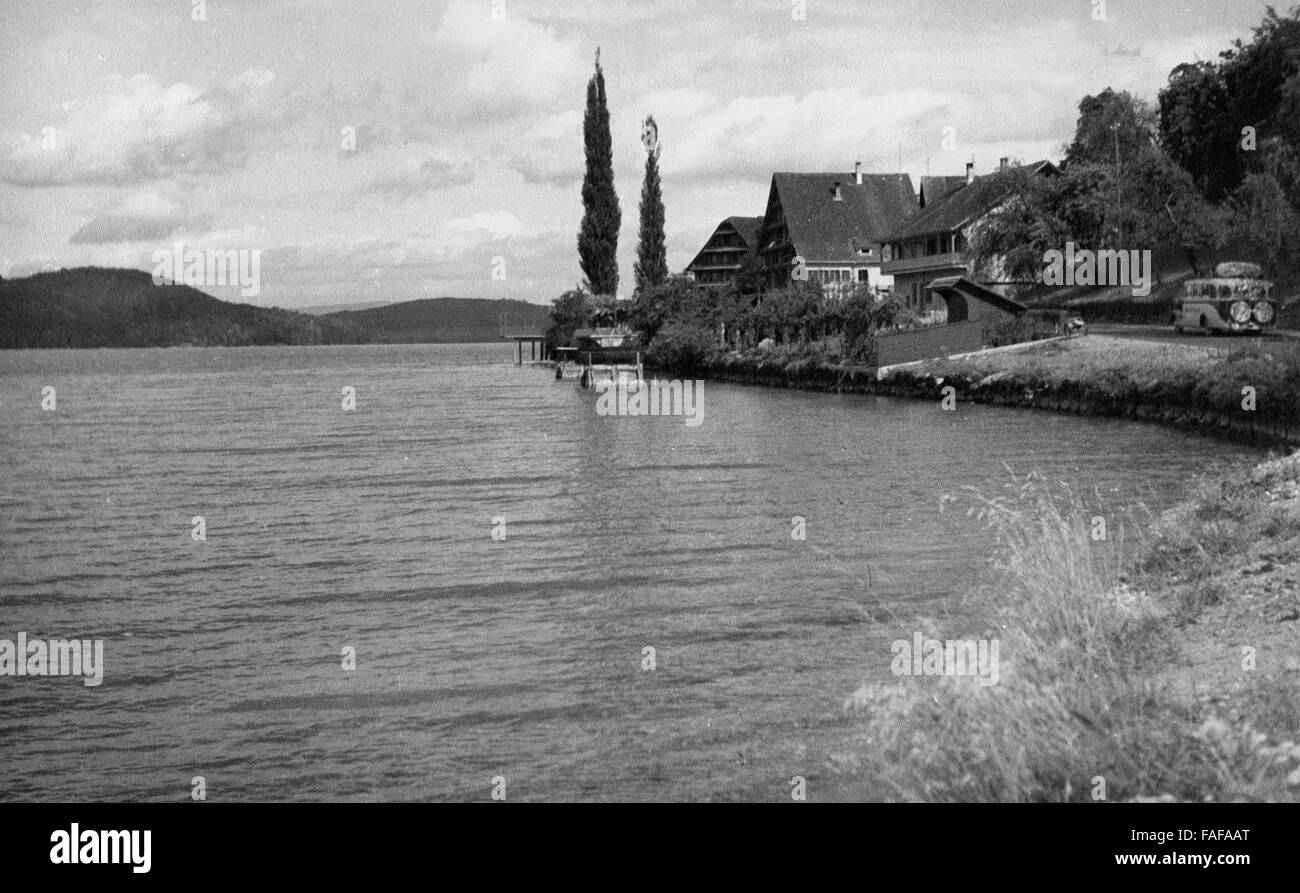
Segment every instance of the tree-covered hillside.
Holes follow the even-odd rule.
[[[519,301],[443,298],[404,302],[366,310],[317,315],[219,300],[184,284],[155,286],[149,273],[137,270],[87,267],[46,272],[19,279],[0,280],[0,349],[47,348],[289,345],[376,343],[486,342],[500,340],[503,328],[519,332],[541,332],[546,326],[548,308]]]
[[[30,277],[0,281],[0,348],[215,346],[344,343],[360,340],[359,335],[341,322],[281,309],[224,302],[186,285],[155,285],[147,271],[87,267],[40,273]]]

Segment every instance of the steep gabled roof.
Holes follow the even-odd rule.
[[[754,254],[757,249],[757,244],[764,217],[733,216],[725,219],[716,227],[706,240],[703,246],[685,269],[689,270],[696,266],[701,254],[707,249],[709,244],[723,227],[730,226],[744,241],[748,256]]]
[[[934,202],[927,201],[927,207],[895,231],[890,232],[886,238],[891,241],[929,234],[952,232],[986,213],[1004,199],[1008,193],[1005,182],[999,177],[1000,172],[976,177],[972,183],[959,185]],[[1029,173],[1055,172],[1056,168],[1047,160],[1011,169]]]
[[[965,184],[966,178],[962,175],[946,175],[942,176],[924,176],[920,177],[921,191],[919,198],[924,201],[925,207],[929,207],[944,197],[948,193]]]
[[[963,276],[950,276],[933,280],[927,285],[927,290],[943,294],[950,291],[985,302],[1005,311],[1017,315],[1027,312],[1028,306],[1000,294]]]
[[[764,218],[763,216],[752,217],[744,216],[727,217],[724,223],[729,224],[740,236],[751,251],[755,250]]]
[[[797,254],[812,262],[860,262],[862,257],[858,249],[881,241],[889,231],[901,225],[917,212],[916,194],[908,174],[864,174],[862,185],[856,184],[854,173],[797,173],[779,172],[773,174],[772,189],[780,201],[791,241]],[[834,186],[838,180],[843,200],[834,200]]]

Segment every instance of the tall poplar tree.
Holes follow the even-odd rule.
[[[657,127],[652,116],[647,116],[643,125],[642,138],[647,150],[647,159],[640,203],[640,224],[637,260],[634,266],[635,283],[638,291],[648,286],[663,284],[668,274],[664,228],[665,224],[660,178],[657,162],[660,151]]]
[[[582,194],[584,212],[578,237],[578,246],[581,268],[586,278],[588,287],[595,295],[616,295],[618,282],[617,245],[621,221],[621,213],[613,181],[612,145],[604,79],[597,48],[594,74],[587,84],[587,98],[583,127],[586,163]]]

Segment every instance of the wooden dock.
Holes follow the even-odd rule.
[[[582,388],[593,388],[603,381],[616,382],[621,374],[626,374],[640,381],[645,377],[640,352],[635,353],[636,363],[600,362],[593,362],[592,353],[575,351],[571,348],[560,348],[559,357],[555,363],[557,379],[576,378]]]
[[[516,365],[522,365],[522,347],[525,342],[530,343],[530,359],[535,362],[540,359],[544,361],[546,357],[545,336],[541,334],[528,333],[526,334],[506,334],[502,336],[504,340],[511,340],[515,342],[516,350]]]

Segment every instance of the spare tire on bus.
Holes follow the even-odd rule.
[[[1215,268],[1214,272],[1215,278],[1240,278],[1263,279],[1263,272],[1261,266],[1257,264],[1249,262],[1232,261],[1219,263]]]

